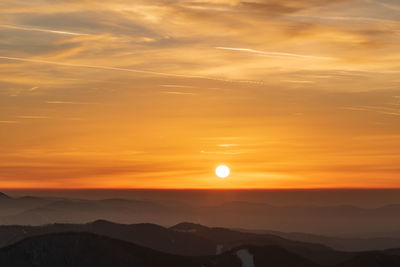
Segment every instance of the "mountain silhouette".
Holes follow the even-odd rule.
[[[343,263],[338,266],[340,267],[389,267],[400,266],[400,256],[387,254],[388,253],[374,251],[372,252],[368,252],[362,253],[356,256],[348,261]]]
[[[386,237],[361,238],[353,237],[342,237],[326,236],[306,233],[296,232],[284,232],[269,230],[256,230],[240,229],[240,228],[236,230],[243,232],[247,232],[259,234],[270,234],[282,237],[286,239],[295,240],[304,242],[309,243],[316,243],[325,245],[332,248],[336,250],[351,251],[361,251],[382,250],[389,249],[395,247],[400,247],[400,238]]]
[[[242,247],[219,255],[211,256],[193,257],[173,255],[146,248],[127,242],[102,236],[95,235],[90,233],[58,233],[32,237],[21,241],[13,245],[0,249],[0,266],[21,267],[29,266],[52,267],[126,267],[223,267],[251,267],[274,266],[309,267],[320,267],[318,265],[278,247],[269,246],[261,247]],[[241,256],[242,253],[248,254],[249,261]]]
[[[295,241],[269,234],[262,234],[246,233],[223,228],[214,228],[192,223],[181,223],[170,228],[166,228],[158,225],[145,223],[141,224],[119,224],[103,220],[99,220],[86,224],[52,224],[38,227],[32,226],[0,226],[0,246],[6,246],[18,242],[25,238],[30,237],[53,233],[70,232],[86,232],[109,237],[125,241],[167,253],[186,256],[193,256],[216,255],[245,245],[266,246],[277,246],[311,261],[322,264],[332,264],[344,262],[354,256],[354,253],[338,251],[332,249],[326,246],[318,244]]]
[[[2,192],[0,192],[0,199],[10,199],[10,197],[4,193]]]
[[[196,236],[177,232],[158,225],[145,223],[132,225],[118,224],[103,220],[98,220],[94,222],[86,224],[52,224],[39,227],[33,226],[0,226],[0,246],[7,246],[28,237],[52,233],[67,232],[87,232],[110,237],[122,240],[168,253],[184,255],[211,255],[216,253],[216,243],[212,241]]]
[[[322,264],[334,264],[339,263],[351,258],[354,254],[350,252],[336,251],[327,246],[315,243],[303,242],[286,239],[273,234],[257,234],[237,231],[219,227],[208,227],[198,224],[184,222],[169,228],[175,231],[187,233],[214,241],[220,245],[220,251],[226,251],[245,244],[250,245],[264,246],[268,245],[277,246],[287,249],[289,251],[313,261]]]
[[[144,200],[135,200],[114,198],[99,200],[41,197],[0,198],[0,225],[40,225],[54,223],[84,223],[102,218],[120,223],[135,223],[146,222],[164,225],[173,225],[180,221],[192,221],[207,225],[221,225],[228,228],[261,229],[272,229],[281,233],[296,232],[313,234],[314,236],[297,235],[295,237],[277,233],[270,233],[283,237],[300,241],[322,243],[338,249],[356,251],[362,249],[385,249],[400,245],[400,232],[398,228],[400,221],[400,204],[393,204],[372,208],[359,207],[348,205],[322,206],[309,205],[295,206],[297,205],[284,206],[270,205],[266,203],[256,203],[240,201],[209,204],[207,205],[191,201],[182,202],[176,201],[162,201],[162,195]],[[355,237],[360,239],[326,238],[330,236]],[[370,238],[374,240],[361,240]]]
[[[326,266],[337,267],[398,267],[400,263],[400,256],[396,255],[399,251],[377,251],[358,253],[351,258],[339,264],[319,264],[278,246],[260,246],[246,245],[230,250],[218,255],[200,256],[186,256],[170,254],[141,246],[129,242],[85,232],[78,233],[66,232],[48,234],[30,237],[9,246],[0,249],[0,267],[54,267],[132,267],[264,267],[268,266],[283,267],[322,267]]]

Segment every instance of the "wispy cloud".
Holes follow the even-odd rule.
[[[269,185],[268,173],[296,173],[296,168],[306,169],[291,186],[303,185],[302,178],[312,184],[366,184],[366,178],[371,186],[384,180],[387,186],[400,186],[394,174],[357,178],[350,169],[351,175],[316,174],[320,164],[333,165],[340,162],[363,164],[388,162],[395,167],[399,166],[398,147],[400,140],[386,137],[398,132],[400,106],[399,97],[400,21],[399,12],[382,7],[378,2],[398,5],[397,0],[378,0],[369,3],[363,0],[165,0],[114,1],[40,0],[42,6],[31,0],[0,0],[1,11],[0,32],[6,35],[0,41],[0,131],[5,143],[0,154],[0,165],[40,165],[39,168],[0,169],[3,185],[21,183],[17,186],[30,186],[29,179],[37,177],[32,186],[50,185],[58,176],[62,181],[58,186],[69,186],[73,183],[100,186],[141,186],[145,185],[175,186],[187,183],[196,186],[206,180],[202,174],[193,178],[177,173],[184,168],[190,171],[206,173],[216,161],[226,160],[249,185],[262,188]],[[354,141],[358,135],[372,135],[377,133],[377,125],[384,125],[378,132],[385,138],[375,141]],[[23,153],[13,156],[22,144],[25,149],[41,149],[40,155]],[[148,162],[152,165],[132,169],[132,162]],[[157,175],[176,170],[172,179],[164,179]],[[141,155],[124,153],[124,149],[141,150]],[[180,110],[171,108],[178,100]],[[134,179],[133,174],[138,175],[147,179]],[[234,178],[229,184],[239,186]],[[112,170],[103,169],[109,163]],[[71,170],[74,161],[79,165]],[[216,186],[210,178],[209,186]],[[348,110],[337,110],[342,105]]]
[[[33,31],[49,33],[65,35],[70,35],[77,36],[88,35],[90,34],[83,33],[71,32],[67,31],[51,30],[52,29],[39,28],[23,26],[12,25],[2,24],[0,27],[3,28],[14,29],[28,31]]]
[[[168,84],[159,85],[162,87],[173,88],[194,88],[194,86],[182,85]]]
[[[325,16],[297,15],[290,15],[288,16],[292,18],[305,19],[312,19],[323,20],[340,21],[344,21],[363,22],[361,21],[368,22],[381,22],[396,23],[396,24],[400,23],[400,21],[381,18],[365,17],[360,17],[354,16],[350,17],[340,16]]]
[[[96,104],[98,103],[86,102],[79,102],[63,101],[46,101],[47,104],[58,104],[75,105],[91,105]]]
[[[316,82],[308,80],[285,80],[285,82],[292,83],[308,84],[312,84]]]
[[[246,48],[225,47],[215,47],[216,49],[227,50],[245,52],[256,54],[257,54],[274,57],[289,57],[304,58],[313,59],[328,60],[332,60],[335,58],[329,57],[325,57],[308,55],[296,54],[292,53],[280,52],[269,52],[257,50]]]
[[[237,155],[250,153],[255,151],[253,150],[239,150],[223,151],[209,151],[201,150],[200,153],[207,154],[212,154],[229,155]]]
[[[232,80],[216,78],[203,76],[194,75],[176,74],[161,72],[134,69],[104,66],[80,64],[68,63],[52,61],[36,59],[24,58],[14,57],[0,56],[0,59],[10,60],[17,61],[28,62],[44,64],[49,64],[62,66],[73,67],[86,68],[99,69],[117,71],[130,72],[150,75],[163,76],[174,77],[187,78],[202,79],[219,81],[232,82],[242,82],[240,81],[232,81]]]
[[[391,10],[400,11],[400,5],[391,4],[383,2],[384,1],[368,0],[368,2],[372,2],[380,5],[386,8]]]
[[[47,119],[51,117],[46,116],[42,116],[26,115],[21,115],[23,116],[18,116],[18,118],[25,119]]]
[[[0,120],[0,123],[7,124],[15,124],[20,122],[17,121],[3,120]]]
[[[165,94],[176,95],[195,95],[195,93],[187,92],[171,91],[163,91],[165,92],[161,92]]]
[[[363,111],[374,112],[387,115],[396,116],[400,116],[400,111],[399,109],[391,108],[376,106],[352,106],[350,107],[342,107],[342,109],[356,111]]]
[[[236,144],[219,144],[216,146],[226,148],[232,147],[236,147],[240,145]]]

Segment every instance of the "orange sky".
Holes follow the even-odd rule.
[[[400,187],[400,6],[397,0],[333,0],[327,1],[301,0],[255,0],[244,2],[232,0],[136,0],[70,1],[32,0],[2,0],[0,6],[0,188],[259,188]],[[215,178],[214,170],[220,163],[231,167],[231,176],[226,179]]]

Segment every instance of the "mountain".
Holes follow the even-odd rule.
[[[208,227],[198,224],[184,222],[169,228],[175,231],[192,234],[193,235],[211,240],[219,244],[219,251],[227,251],[243,245],[271,246],[278,246],[286,249],[286,250],[323,265],[328,264],[334,264],[343,262],[354,256],[354,253],[334,250],[327,246],[315,243],[296,241],[283,238],[276,235],[268,234],[258,234],[236,231],[229,229],[218,227]]]
[[[28,238],[9,246],[0,249],[0,266],[9,267],[33,267],[37,266],[44,267],[136,267],[263,267],[267,266],[276,267],[321,267],[325,266],[338,267],[400,267],[400,256],[386,251],[378,252],[374,251],[370,252],[359,253],[343,263],[323,265],[316,263],[277,246],[252,246],[246,245],[228,251],[218,255],[202,256],[184,256],[169,254],[120,240],[88,233],[52,233]]]
[[[22,213],[28,210],[35,209],[48,204],[57,200],[53,198],[44,198],[29,196],[21,197],[17,198],[13,198],[6,196],[7,197],[2,196],[4,197],[0,197],[0,223],[7,224],[7,218],[13,218],[17,214]],[[26,218],[22,218],[25,222],[29,222],[29,218],[25,217]]]
[[[352,257],[353,253],[337,251],[323,245],[311,243],[290,240],[275,235],[267,234],[258,234],[241,232],[223,228],[214,228],[192,223],[180,223],[170,228],[166,228],[158,225],[146,223],[138,224],[119,224],[103,220],[98,220],[91,223],[83,224],[53,224],[42,226],[0,226],[0,248],[18,242],[25,238],[30,237],[53,233],[70,232],[87,232],[109,237],[125,241],[167,253],[188,256],[193,256],[216,255],[245,245],[268,246],[279,246],[295,254],[321,264],[336,263],[343,262]]]
[[[130,266],[174,266],[178,267],[182,266],[201,266],[201,261],[195,262],[200,259],[192,259],[184,257],[171,255],[167,254],[119,240],[87,233],[58,233],[32,237],[0,250],[0,266],[34,266],[49,267],[56,266],[61,267],[66,266],[105,267],[113,266],[117,267]]]
[[[120,223],[135,223],[146,222],[164,225],[173,225],[180,221],[192,221],[207,225],[217,226],[222,225],[227,228],[272,229],[279,232],[295,232],[309,233],[321,236],[335,236],[364,239],[375,238],[371,242],[360,240],[330,240],[329,245],[339,249],[347,250],[387,248],[397,244],[400,240],[400,232],[398,228],[400,221],[400,204],[393,204],[375,208],[364,208],[348,205],[324,206],[309,205],[297,206],[276,206],[265,203],[240,202],[214,203],[208,203],[204,201],[190,201],[190,197],[186,197],[189,201],[162,201],[163,194],[158,197],[148,198],[144,201],[140,200],[121,199],[87,200],[83,199],[31,197],[13,198],[0,198],[0,225],[40,225],[54,223],[83,223],[100,219],[110,220]],[[378,246],[362,246],[367,243],[372,244],[382,244]],[[308,242],[324,243],[318,240]],[[301,241],[308,241],[305,239],[297,239]]]
[[[320,235],[376,237],[387,236],[396,237],[400,236],[387,235],[384,233],[395,233],[399,234],[398,227],[400,223],[400,204],[395,204],[387,205],[376,208],[365,208],[348,205],[325,206],[307,205],[276,206],[263,203],[257,203],[236,201],[234,202],[229,202],[214,206],[199,208],[196,214],[208,214],[207,218],[199,215],[195,221],[208,225],[223,225],[230,228],[238,228],[261,229],[265,228],[283,232],[303,232],[316,234]],[[243,225],[238,227],[235,225]]]
[[[247,232],[259,234],[270,234],[282,237],[286,239],[295,240],[303,242],[323,244],[336,250],[351,251],[361,251],[382,250],[389,249],[395,247],[400,247],[400,238],[386,237],[367,238],[345,237],[337,237],[318,235],[306,233],[294,232],[289,232],[289,233],[277,231],[269,230],[258,230],[236,229],[242,232]]]
[[[278,246],[314,262],[322,264],[340,263],[345,261],[355,255],[353,253],[337,251],[323,245],[311,243],[290,240],[275,235],[267,234],[258,234],[241,232],[223,228],[214,228],[192,223],[181,223],[170,228],[166,228],[155,224],[118,224],[103,220],[98,220],[94,222],[86,224],[52,224],[38,227],[36,226],[0,226],[0,248],[18,242],[25,238],[30,237],[53,233],[70,232],[87,232],[109,237],[125,241],[164,252],[178,255],[191,256],[216,255],[245,245],[268,246]]]
[[[161,216],[165,217],[169,210],[160,204],[148,201],[129,200],[117,199],[92,200],[70,199],[39,198],[29,197],[24,197],[10,200],[0,204],[0,224],[7,225],[17,224],[30,225],[42,225],[56,222],[69,223],[83,223],[89,221],[93,221],[99,218],[112,219],[120,222],[143,221],[156,221],[157,216]]]
[[[280,266],[303,267],[318,267],[320,266],[303,258],[278,247],[244,247],[214,256],[191,257],[168,254],[119,240],[87,233],[58,233],[32,237],[0,250],[0,266],[11,267],[29,267],[33,266],[50,267],[56,266],[61,267],[149,267],[245,267]]]
[[[206,255],[215,254],[217,243],[200,237],[177,232],[154,224],[136,224],[130,225],[118,224],[103,220],[98,220],[94,222],[86,224],[52,224],[38,227],[34,226],[0,226],[0,248],[19,241],[25,238],[35,236],[52,233],[69,232],[87,232],[110,237],[122,240],[168,253],[184,255]]]
[[[98,220],[94,222],[86,224],[54,224],[37,227],[33,226],[0,226],[0,246],[7,246],[28,237],[52,233],[69,232],[87,232],[110,237],[122,240],[168,253],[180,255],[192,256],[213,255],[239,247],[243,245],[263,245],[280,246],[292,252],[320,262],[343,261],[352,255],[344,252],[337,252],[325,246],[309,243],[288,240],[274,235],[260,235],[248,233],[243,233],[223,228],[210,228],[205,226],[188,223],[182,223],[168,229],[164,227],[153,224],[133,224],[129,225],[113,223],[105,220]],[[198,229],[196,233],[191,227],[192,225]]]
[[[4,193],[0,192],[0,199],[10,199],[10,197]]]
[[[394,255],[390,255],[386,253],[382,252],[373,251],[371,252],[366,252],[358,255],[348,261],[345,262],[337,266],[340,267],[391,267],[400,266],[400,256]]]

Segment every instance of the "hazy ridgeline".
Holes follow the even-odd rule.
[[[238,190],[234,191],[168,190],[100,190],[14,191],[9,190],[0,194],[0,266],[36,266],[51,267],[55,266],[116,267],[138,266],[159,267],[179,266],[208,267],[252,267],[275,266],[310,267],[396,267],[400,266],[400,207],[399,190],[290,190],[270,191]]]
[[[379,207],[385,205],[400,203],[400,189],[344,189],[278,190],[178,190],[174,190],[120,189],[122,190],[114,189],[70,190],[34,190],[26,189],[10,190],[5,189],[0,191],[15,197],[29,196],[58,197],[88,199],[97,199],[118,198],[155,201],[165,201],[185,203],[189,203],[195,205],[212,205],[235,201],[240,201],[258,203],[265,203],[273,205],[352,205],[360,207],[369,208]]]
[[[270,230],[288,232],[301,232],[334,236],[361,237],[400,237],[400,190],[231,190],[217,190],[213,191],[195,190],[58,190],[54,191],[36,190],[4,190],[11,198],[2,198],[0,202],[0,224],[9,224],[38,225],[53,223],[85,223],[100,219],[104,219],[120,223],[155,223],[160,225],[169,226],[185,221],[200,223],[205,225],[258,230]]]

